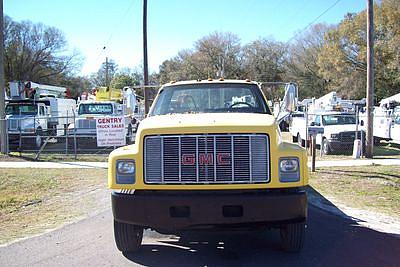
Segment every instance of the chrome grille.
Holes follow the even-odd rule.
[[[8,129],[11,130],[19,130],[19,127],[20,123],[18,119],[9,119],[8,122]]]
[[[356,135],[358,138],[359,139],[363,139],[364,141],[365,135],[363,131],[359,131],[357,134],[355,131],[348,131],[346,132],[341,132],[340,135],[340,141],[343,142],[354,142]]]
[[[96,129],[96,120],[92,119],[81,119],[79,120],[78,121],[78,127],[82,129]]]
[[[187,184],[185,183],[204,184],[237,183],[265,183],[269,181],[269,139],[268,135],[260,134],[235,134],[231,135],[215,134],[210,135],[175,135],[153,136],[146,136],[144,143],[144,175],[146,183],[165,184]]]

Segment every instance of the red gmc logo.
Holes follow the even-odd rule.
[[[213,165],[214,157],[213,153],[199,153],[198,162],[199,160],[199,165]],[[216,164],[219,165],[229,165],[230,163],[230,153],[217,153],[216,156]],[[196,157],[195,154],[182,154],[182,165],[195,165],[196,161]]]

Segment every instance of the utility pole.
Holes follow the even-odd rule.
[[[373,158],[373,114],[374,82],[374,34],[373,11],[373,0],[367,0],[367,106],[366,104],[367,112],[367,122],[366,145],[366,152],[365,154],[366,158]]]
[[[145,114],[149,113],[150,103],[150,97],[147,86],[148,86],[148,66],[147,45],[147,0],[143,0],[143,59],[144,63],[143,67],[144,67],[143,71],[144,79],[144,90],[145,110]]]
[[[5,117],[5,94],[4,71],[4,49],[3,22],[3,0],[0,0],[0,10],[1,14],[0,25],[0,137],[1,149],[0,149],[2,154],[7,154],[8,152],[7,131],[7,127]]]
[[[107,89],[108,91],[109,87],[109,76],[108,61],[108,57],[106,57],[105,68],[105,80],[107,81],[105,81]]]

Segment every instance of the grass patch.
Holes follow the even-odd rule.
[[[70,155],[53,153],[54,154],[47,153],[43,153],[37,161],[55,162],[66,161],[72,162],[76,161],[91,162],[107,162],[109,153],[105,154],[78,154],[76,160],[74,155],[68,154]],[[36,154],[32,153],[22,153],[21,155],[17,152],[12,152],[8,155],[0,155],[0,161],[35,161]]]
[[[109,195],[106,186],[106,182],[107,170],[101,169],[0,169],[0,244],[19,238],[43,232],[48,229],[52,229],[65,223],[106,208],[109,204]]]
[[[375,212],[382,213],[400,218],[400,166],[364,166],[360,167],[349,167],[319,168],[316,173],[311,173],[310,178],[310,185],[323,195],[336,200],[344,204],[349,207],[370,210]]]

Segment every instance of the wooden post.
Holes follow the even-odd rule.
[[[143,67],[144,67],[143,71],[144,79],[144,92],[145,110],[145,114],[149,113],[150,103],[150,95],[148,91],[149,90],[146,86],[148,85],[148,64],[147,43],[147,0],[143,0],[143,62],[144,60]]]
[[[316,135],[313,134],[312,137],[312,145],[311,143],[312,147],[312,172],[315,172],[315,168],[316,154]]]
[[[373,108],[374,86],[374,37],[373,14],[373,0],[367,0],[367,6],[368,4],[367,11],[367,107],[366,105],[367,111],[367,126],[366,141],[366,145],[365,158],[373,158]]]
[[[0,143],[1,147],[0,149],[2,154],[7,154],[8,152],[7,127],[5,111],[5,95],[4,72],[4,57],[3,53],[4,49],[3,50],[4,45],[3,28],[3,0],[0,0],[0,10],[1,14],[0,21],[0,73]]]

